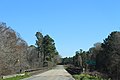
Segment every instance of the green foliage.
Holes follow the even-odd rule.
[[[81,67],[87,68],[87,63],[86,62],[88,59],[88,52],[86,52],[81,49],[79,50],[81,51],[76,51],[75,56],[71,57],[69,57],[63,58],[63,59],[62,63],[65,64],[71,64],[75,66],[75,67],[79,67],[83,68]]]
[[[25,78],[30,77],[30,74],[29,76],[26,72],[24,76],[19,76],[8,78],[4,79],[0,79],[1,80],[20,80]]]
[[[81,51],[76,51],[76,54],[73,58],[74,66],[79,67],[86,68],[87,70],[87,66],[88,67],[86,62],[89,58],[88,57],[88,52],[84,51],[81,49],[79,50]]]
[[[42,56],[43,56],[43,37],[42,33],[38,32],[36,32],[36,36],[37,38],[36,43],[38,51],[38,57]],[[40,56],[40,54],[41,54],[41,55]],[[41,57],[41,58],[42,58],[43,57]]]
[[[43,40],[43,44],[44,54],[44,58],[47,60],[52,61],[52,57],[53,59],[56,53],[56,49],[54,41],[49,35],[45,35],[47,36],[44,36]]]
[[[73,58],[74,66],[78,67],[82,67],[82,59],[80,55],[79,51],[76,51],[76,54]]]
[[[104,79],[98,76],[91,76],[88,74],[81,74],[79,75],[74,75],[72,76],[76,79],[74,80],[107,80],[105,79]]]
[[[96,61],[97,59],[97,66],[98,70],[107,74],[109,74],[110,78],[111,76],[112,78],[117,80],[120,79],[120,66],[119,68],[120,64],[119,65],[120,61],[120,32],[114,31],[116,32],[113,32],[105,39],[103,44],[102,45],[103,50],[101,51],[100,52],[97,56]]]
[[[38,57],[41,58],[41,60],[43,62],[43,66],[45,66],[44,63],[46,63],[47,62],[49,64],[49,61],[51,65],[51,61],[53,63],[53,65],[58,62],[56,60],[59,60],[55,58],[59,58],[56,55],[59,55],[59,53],[57,51],[55,46],[54,40],[49,35],[43,36],[42,33],[38,32],[36,33],[36,37],[37,37],[36,44],[37,45],[37,50],[38,50]],[[49,65],[48,66],[49,66]]]

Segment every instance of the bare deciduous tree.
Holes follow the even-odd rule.
[[[26,56],[27,52],[27,48],[28,46],[26,42],[18,36],[17,35],[15,31],[9,27],[7,27],[5,23],[0,23],[0,75],[5,75],[18,72],[25,69],[29,67],[28,63],[27,62]]]

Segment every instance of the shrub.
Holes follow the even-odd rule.
[[[92,76],[88,74],[81,74],[79,75],[74,75],[72,76],[76,79],[74,80],[107,80],[105,79],[104,79],[99,76]]]

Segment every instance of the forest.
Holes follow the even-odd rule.
[[[72,74],[79,74],[83,72],[83,68],[84,70],[84,72],[89,74],[96,75],[101,75],[103,77],[108,79],[109,78],[113,80],[120,80],[120,32],[118,31],[115,31],[111,32],[108,36],[108,37],[103,40],[103,43],[99,42],[95,43],[93,47],[91,47],[88,51],[84,51],[81,49],[75,52],[75,56],[71,57],[69,57],[63,58],[62,63],[62,64],[67,65],[69,65],[68,71]]]
[[[56,64],[60,62],[60,57],[58,51],[56,49],[54,40],[48,35],[43,36],[41,32],[36,32],[35,37],[36,35],[36,41],[35,45],[32,45],[28,46],[27,42],[21,38],[20,34],[15,31],[6,25],[6,23],[0,22],[0,76],[13,74],[20,73],[21,73],[27,70],[32,70],[44,67],[52,67],[56,65]]]
[[[62,58],[62,62],[61,59],[61,57],[55,46],[55,42],[54,41],[48,34],[44,36],[41,32],[36,32],[35,37],[36,35],[36,40],[35,45],[32,45],[28,46],[27,42],[21,38],[20,34],[15,31],[10,27],[7,26],[6,23],[0,22],[0,76],[14,74],[23,72],[27,70],[32,70],[44,67],[52,67],[58,64],[62,64],[68,66],[68,70],[66,70],[72,74],[79,74],[83,72],[88,74],[95,75],[101,75],[102,77],[109,78],[113,80],[120,80],[120,32],[118,31],[114,31],[109,34],[107,38],[104,39],[102,43],[100,42],[95,43],[88,51],[85,51],[81,49],[75,52],[75,56],[71,57]]]

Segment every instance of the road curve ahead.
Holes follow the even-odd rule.
[[[72,77],[64,68],[63,65],[58,65],[56,68],[43,73],[36,75],[33,76],[29,78],[23,79],[24,80],[76,80],[73,78]]]

